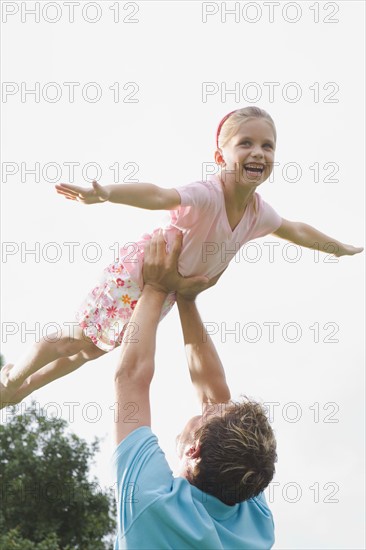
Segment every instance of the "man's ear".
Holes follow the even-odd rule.
[[[195,459],[200,458],[201,454],[201,449],[200,442],[198,441],[196,442],[194,442],[187,450],[185,454],[186,454],[186,456],[192,459]]]
[[[220,165],[225,165],[224,156],[223,158],[222,150],[218,148],[218,149],[215,150],[214,157],[216,164]]]

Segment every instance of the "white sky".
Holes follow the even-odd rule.
[[[8,83],[3,98],[2,271],[2,354],[12,363],[34,342],[35,336],[24,332],[39,322],[41,332],[48,323],[72,322],[75,310],[106,265],[113,260],[113,244],[131,242],[160,222],[163,214],[109,204],[87,207],[64,200],[54,190],[55,168],[44,169],[49,162],[60,166],[58,181],[71,182],[66,163],[77,162],[74,182],[87,185],[81,169],[92,179],[97,173],[85,165],[96,162],[101,169],[100,184],[114,183],[111,166],[119,162],[121,182],[133,171],[128,163],[137,165],[136,179],[170,187],[201,179],[203,163],[212,162],[216,127],[223,114],[250,103],[267,109],[277,123],[278,141],[274,181],[264,183],[259,193],[285,218],[306,222],[347,244],[362,245],[364,210],[364,2],[337,2],[237,2],[239,13],[225,18],[221,2],[119,2],[119,22],[113,22],[117,2],[75,3],[74,22],[69,23],[69,10],[64,2],[40,3],[40,20],[26,13],[36,2],[2,2],[3,83]],[[291,262],[295,250],[268,236],[234,260],[218,285],[199,298],[198,305],[203,319],[217,329],[213,338],[224,364],[234,400],[242,393],[273,404],[279,458],[276,477],[267,496],[276,521],[276,549],[364,549],[364,487],[363,255],[335,260],[303,249],[297,262]],[[111,485],[109,458],[113,448],[113,372],[118,350],[34,394],[37,402],[70,421],[70,402],[76,404],[71,429],[90,442],[94,436],[105,438],[93,471],[103,485]],[[173,440],[189,417],[201,411],[189,382],[177,311],[173,310],[160,326],[157,341],[156,375],[151,392],[153,427],[172,467],[176,466]],[[37,86],[41,87],[39,101],[20,92]],[[75,82],[75,101],[70,103],[66,82]],[[38,183],[28,172],[38,162],[41,173]],[[111,86],[119,82],[120,102],[114,102]],[[39,259],[20,252],[38,246]],[[273,343],[269,337],[268,322],[277,323]],[[96,88],[86,84],[96,82],[102,98],[91,103]],[[58,83],[59,101],[51,102],[57,87],[47,87],[48,82]],[[76,243],[74,262],[70,259],[68,242]],[[279,243],[270,262],[270,243]],[[239,335],[224,334],[238,325]],[[236,88],[240,98],[224,92]],[[269,83],[277,83],[271,99]],[[202,11],[213,13],[202,22]],[[202,97],[203,86],[212,93]],[[51,261],[57,249],[60,260]],[[270,4],[275,13],[270,23]],[[97,251],[100,261],[91,261]]]

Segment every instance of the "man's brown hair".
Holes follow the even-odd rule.
[[[202,427],[195,434],[195,440],[199,440],[200,446],[200,458],[190,480],[193,485],[205,492],[213,495],[228,505],[233,505],[256,496],[268,486],[272,479],[275,472],[275,463],[277,459],[276,448],[276,442],[273,431],[268,420],[265,408],[259,403],[246,398],[243,402],[226,405],[222,415],[209,417]]]

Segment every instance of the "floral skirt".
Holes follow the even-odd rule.
[[[96,346],[105,351],[111,351],[122,342],[130,319],[142,291],[137,283],[131,280],[129,273],[120,261],[110,265],[104,270],[99,282],[87,296],[76,313],[76,318],[85,335],[91,339]],[[175,293],[168,293],[162,308],[160,320],[164,318],[173,306],[176,299]],[[133,336],[133,327],[131,327],[131,336]]]

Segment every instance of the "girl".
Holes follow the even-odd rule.
[[[179,271],[184,276],[203,276],[215,282],[239,249],[250,240],[272,234],[301,246],[332,252],[337,256],[357,254],[363,250],[340,242],[303,223],[289,221],[280,217],[256,192],[259,185],[269,178],[273,168],[276,139],[275,124],[268,113],[256,107],[234,110],[222,119],[217,129],[215,159],[220,169],[218,175],[212,176],[206,181],[198,181],[179,188],[165,189],[148,183],[115,185],[102,187],[95,180],[90,189],[64,184],[56,186],[57,192],[68,199],[88,204],[110,201],[147,209],[170,210],[170,224],[164,228],[164,236],[169,247],[177,228],[183,232],[183,246],[179,261]],[[15,365],[6,365],[1,372],[1,406],[18,402],[35,390],[111,350],[122,341],[123,335],[143,287],[142,268],[144,242],[152,236],[146,235],[135,247],[127,246],[121,249],[119,259],[104,270],[102,278],[89,294],[77,313],[78,327],[71,336],[65,333],[55,342],[44,341],[37,344]],[[171,292],[166,299],[162,313],[162,319],[175,303],[175,294]]]

